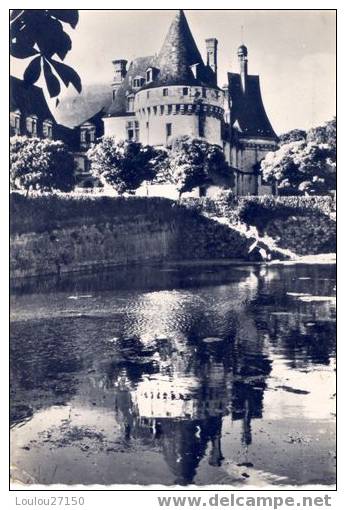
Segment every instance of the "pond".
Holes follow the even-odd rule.
[[[24,280],[15,283],[12,291],[11,320],[11,460],[13,481],[28,484],[93,484],[228,485],[236,488],[315,484],[330,485],[335,484],[335,267],[331,265],[292,265],[252,266],[203,263],[123,268],[100,274]]]

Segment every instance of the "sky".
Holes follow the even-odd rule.
[[[219,68],[218,77],[219,87],[226,83],[226,71],[238,72],[238,65],[236,53],[239,45],[243,42],[248,46],[249,74],[260,74],[262,94],[265,108],[275,130],[279,134],[295,128],[307,129],[324,123],[335,115],[336,90],[336,16],[334,10],[185,10],[185,14],[201,54],[205,59],[205,38],[215,37],[219,40],[218,51]],[[69,30],[72,41],[72,49],[64,61],[79,72],[83,83],[110,83],[112,79],[112,60],[122,58],[131,61],[134,57],[152,55],[159,51],[175,12],[171,10],[80,10],[80,20],[75,30]],[[17,64],[11,68],[14,74],[21,76],[23,66]]]

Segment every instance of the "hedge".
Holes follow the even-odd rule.
[[[123,222],[126,217],[130,221],[135,221],[136,216],[145,216],[154,218],[158,221],[166,221],[176,217],[180,214],[186,214],[186,209],[175,202],[166,198],[154,197],[149,198],[145,197],[74,196],[62,194],[54,194],[26,196],[19,193],[11,193],[10,198],[10,234],[19,234],[29,232],[41,232],[54,230],[61,224],[70,226],[79,225],[82,221],[86,224],[96,220],[97,222],[121,216]],[[190,215],[197,215],[197,211],[190,211]]]

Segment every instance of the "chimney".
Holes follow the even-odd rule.
[[[218,40],[215,38],[206,39],[207,61],[207,64],[213,71],[215,75],[215,85],[217,85],[217,52]]]
[[[121,59],[117,60],[112,61],[112,62],[114,66],[114,76],[112,85],[113,89],[113,91],[116,91],[124,80],[127,72],[126,68],[127,64],[127,60]]]
[[[247,80],[248,70],[248,51],[246,46],[245,45],[241,45],[238,49],[238,58],[240,67],[240,71],[241,85],[243,93],[247,92],[246,91]]]

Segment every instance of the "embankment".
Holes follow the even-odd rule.
[[[11,242],[10,265],[12,278],[100,269],[115,266],[153,261],[208,259],[224,259],[253,260],[256,254],[248,254],[251,241],[237,231],[205,217],[195,210],[189,209],[170,200],[161,198],[125,197],[65,197],[56,195],[29,197],[14,193],[11,197]]]
[[[186,207],[215,218],[226,218],[235,227],[243,229],[255,227],[261,239],[271,238],[279,249],[289,250],[297,255],[315,255],[325,253],[332,253],[336,251],[336,245],[335,200],[329,196],[308,196],[272,197],[267,196],[259,197],[236,197],[226,194],[217,200],[208,198],[188,199],[184,201]]]

